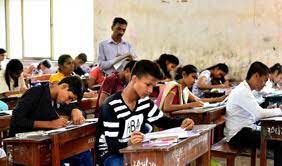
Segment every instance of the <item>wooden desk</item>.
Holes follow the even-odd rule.
[[[94,114],[96,110],[97,100],[98,98],[96,97],[94,98],[84,98],[79,102],[78,103],[78,107],[84,111],[85,111],[87,115],[90,114]]]
[[[134,145],[120,150],[124,157],[124,165],[126,166],[130,165],[135,166],[147,165],[148,166],[167,166],[186,165],[190,163],[196,159],[197,165],[201,165],[210,166],[210,156],[211,158],[210,149],[210,144],[209,144],[211,136],[211,131],[216,125],[199,125],[194,127],[197,129],[207,129],[201,132],[199,136],[183,139],[178,142],[168,146],[158,147],[144,147],[141,145]]]
[[[204,98],[211,98],[220,97],[225,95],[225,92],[215,92],[205,91],[204,94]]]
[[[5,116],[0,116],[0,148],[3,147],[3,141],[2,143],[3,139],[4,139],[8,137],[8,131],[10,126],[11,116],[12,115],[3,115]]]
[[[194,120],[195,124],[217,124],[219,119],[225,114],[225,107],[227,106],[218,106],[220,107],[206,108],[202,108],[202,107],[190,109],[176,111],[171,113],[170,116],[176,118],[189,118]]]
[[[58,161],[62,160],[85,151],[94,148],[96,128],[94,123],[90,123],[83,126],[74,128],[67,131],[61,132],[54,134],[46,136],[37,136],[26,138],[16,138],[16,137],[4,139],[7,149],[7,154],[8,164],[18,164],[38,166],[49,165],[52,163],[58,163]]]
[[[267,164],[266,151],[267,153],[267,140],[273,140],[282,141],[282,117],[274,117],[272,118],[268,118],[261,120],[261,147],[260,166],[266,166]]]
[[[216,124],[216,127],[213,133],[212,134],[211,144],[220,140],[225,136],[223,136],[223,132],[225,121],[224,117],[225,111],[226,111],[225,106],[218,106],[220,107],[206,108],[197,108],[184,110],[176,111],[171,113],[170,116],[174,118],[189,118],[193,120],[195,124]]]

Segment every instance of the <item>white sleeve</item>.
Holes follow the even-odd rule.
[[[256,119],[257,120],[268,117],[273,116],[282,115],[282,112],[280,108],[270,109],[264,109],[260,106],[259,105],[256,101],[255,97],[247,94],[243,94],[239,95],[237,93],[238,97],[237,96],[236,100],[232,100],[234,101],[241,107],[245,110],[254,115]]]

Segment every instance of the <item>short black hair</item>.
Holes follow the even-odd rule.
[[[139,78],[143,77],[141,76],[149,75],[159,80],[163,79],[163,75],[158,65],[155,63],[149,60],[141,60],[137,62],[136,63],[132,70],[131,75],[131,76],[135,75]]]
[[[112,27],[119,23],[120,24],[126,24],[127,26],[127,21],[124,19],[120,17],[115,17],[112,24]]]
[[[226,73],[227,75],[229,71],[229,70],[228,66],[224,63],[219,63],[206,69],[207,70],[211,70],[217,68],[222,71]]]
[[[269,75],[270,71],[268,67],[264,64],[261,62],[257,61],[253,63],[252,63],[247,73],[246,80],[249,80],[254,74],[258,73],[260,76]]]
[[[64,54],[60,56],[58,60],[58,64],[61,65],[63,65],[66,61],[67,59],[71,58],[72,60],[72,57],[71,56],[67,54]]]
[[[192,73],[197,73],[198,71],[198,69],[193,65],[185,65],[184,67],[180,67],[177,69],[175,79],[177,80],[182,79],[182,75],[184,72],[187,76],[188,75]]]
[[[132,69],[136,63],[138,61],[133,60],[131,61],[130,61],[125,65],[124,70],[128,69],[128,67],[131,72],[132,70]]]
[[[85,53],[81,53],[75,58],[77,58],[81,60],[85,63],[87,62],[87,55]]]
[[[58,83],[59,85],[64,83],[68,84],[69,88],[68,90],[72,92],[73,92],[73,94],[77,96],[77,100],[80,101],[82,99],[84,91],[84,86],[81,79],[77,76],[69,76],[64,78]]]
[[[40,64],[41,64],[45,66],[45,67],[49,69],[50,67],[51,69],[51,62],[49,60],[45,59],[46,60],[42,60],[38,65],[37,67],[39,70]]]
[[[281,74],[282,72],[282,67],[280,63],[278,63],[274,64],[271,68],[270,66],[270,71],[271,73],[275,73],[277,70],[277,74]]]
[[[6,50],[2,48],[0,48],[0,54],[2,54],[6,53]]]

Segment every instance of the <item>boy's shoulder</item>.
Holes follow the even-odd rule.
[[[108,97],[103,104],[104,105],[113,106],[117,104],[122,104],[123,102],[121,94],[121,92],[119,92],[114,94],[113,94]]]

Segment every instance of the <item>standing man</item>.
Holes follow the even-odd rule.
[[[119,17],[115,17],[117,18],[114,18],[113,23],[111,28],[113,32],[110,39],[103,41],[99,44],[99,51],[98,60],[99,66],[105,73],[109,75],[113,72],[117,72],[121,71],[125,67],[124,66],[123,62],[126,60],[130,60],[137,59],[137,57],[134,52],[131,45],[127,42],[125,42],[122,38],[126,30],[127,25],[127,21],[124,19]]]

